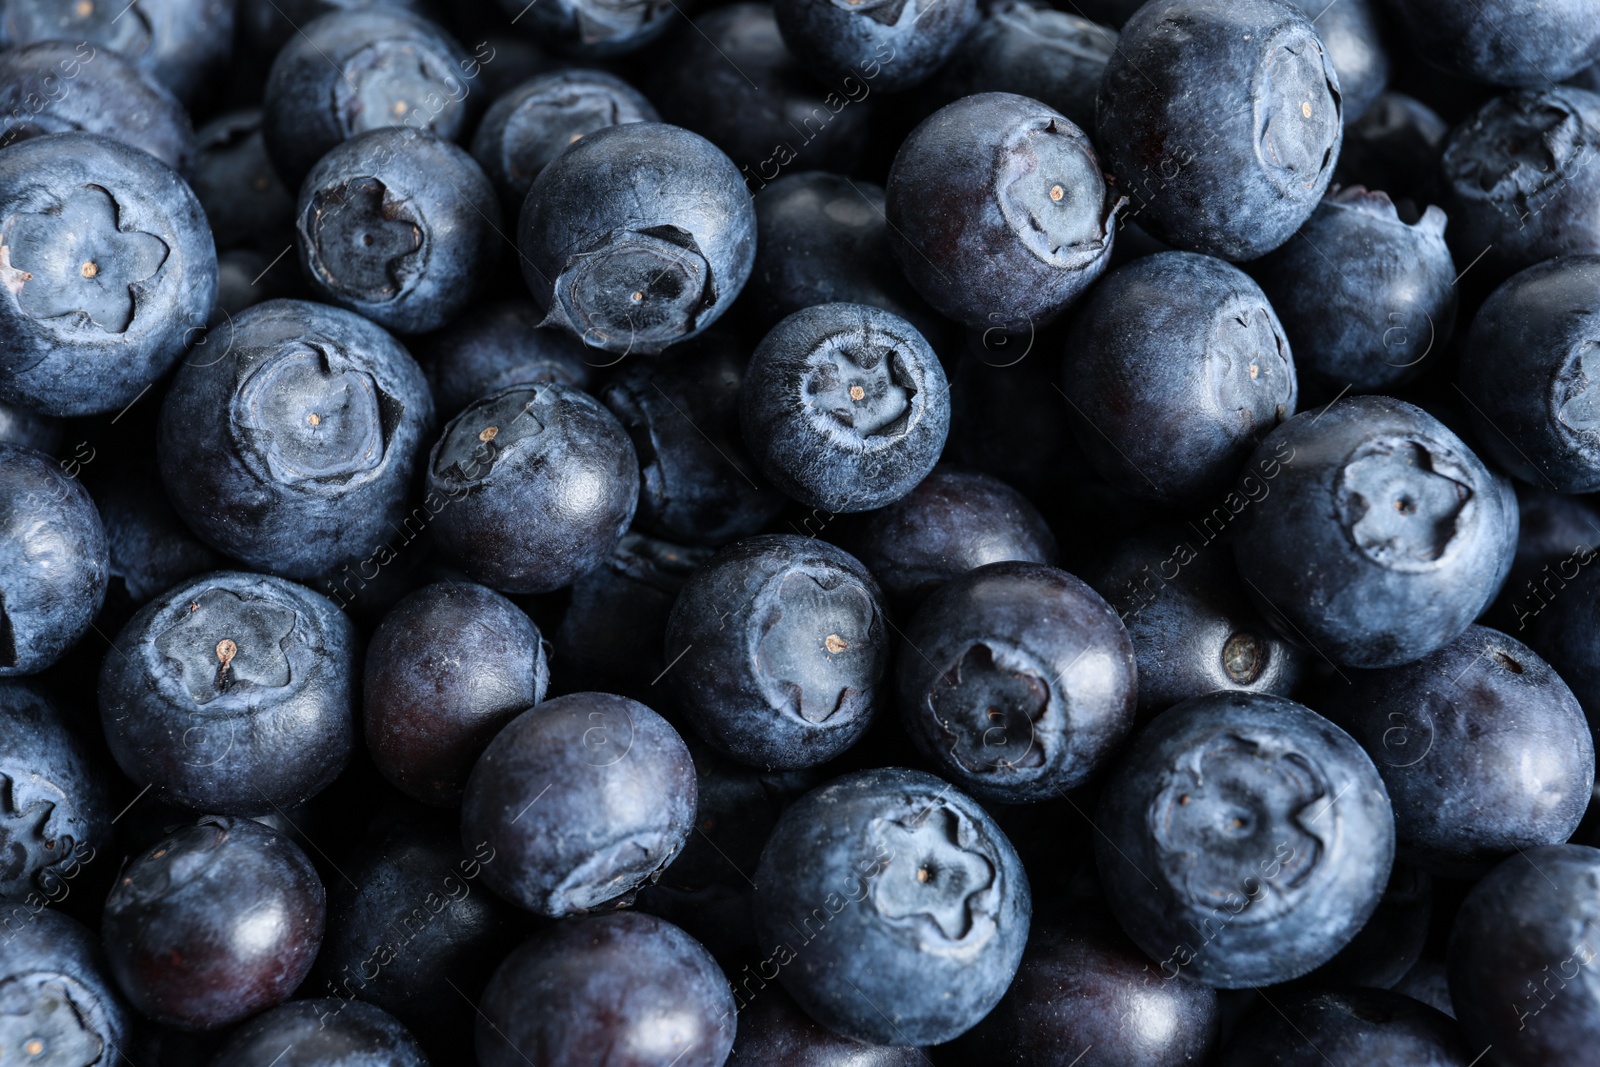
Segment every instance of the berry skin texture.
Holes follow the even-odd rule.
[[[1400,32],[1400,44],[1431,64],[1461,78],[1494,85],[1542,88],[1567,80],[1592,64],[1600,47],[1600,12],[1585,0],[1549,0],[1534,5],[1512,0],[1480,0],[1468,5],[1447,0],[1388,0],[1388,7]]]
[[[269,1062],[275,1067],[322,1067],[336,1062],[341,1067],[428,1067],[429,1061],[418,1043],[396,1019],[378,1007],[356,1000],[312,999],[283,1004],[241,1025],[211,1063],[213,1067],[252,1067]]]
[[[1342,137],[1343,105],[1337,76],[1313,25],[1295,8],[1275,0],[1152,0],[1125,24],[1099,89],[1096,142],[1119,192],[1132,201],[1127,214],[1151,235],[1178,249],[1205,253],[1233,261],[1251,260],[1285,243],[1312,212],[1330,181]]]
[[[891,248],[911,284],[937,311],[969,327],[1021,333],[1049,322],[1071,304],[1103,273],[1111,255],[1115,217],[1124,199],[1107,189],[1094,148],[1085,134],[1066,117],[1037,101],[1010,93],[980,93],[944,107],[915,128],[897,151],[885,189]]]
[[[609,363],[609,358],[589,363],[589,358],[596,355],[562,332],[537,329],[542,316],[526,296],[472,307],[442,331],[416,339],[415,348],[429,379],[441,421],[448,421],[477,399],[511,386],[547,382],[558,382],[590,392],[598,365]]]
[[[0,1050],[26,1052],[29,1041],[42,1041],[42,1057],[15,1058],[18,1063],[32,1062],[40,1067],[111,1064],[124,1058],[118,1053],[129,1048],[134,1018],[108,974],[99,938],[83,925],[57,909],[31,906],[14,911],[5,921],[7,935],[0,956],[0,989],[5,990],[5,1012],[0,1014]]]
[[[860,77],[869,64],[877,66],[874,87],[887,93],[913,88],[928,80],[948,60],[978,17],[975,0],[777,0],[772,5],[786,45],[812,73],[831,83],[853,75]]]

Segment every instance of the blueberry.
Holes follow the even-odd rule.
[[[544,644],[537,627],[511,601],[484,587],[468,583],[435,583],[411,594],[387,614],[367,646],[364,685],[366,745],[378,767],[400,790],[425,803],[447,806],[459,803],[472,765],[499,729],[517,714],[542,700],[550,678]]]
[[[110,457],[113,466],[90,470],[94,493],[105,529],[108,548],[110,602],[122,605],[124,619],[140,606],[179,583],[226,566],[224,559],[194,537],[173,509],[160,482],[153,458],[148,455],[126,460]],[[98,459],[97,451],[89,455]]]
[[[1382,93],[1359,119],[1347,122],[1333,181],[1341,185],[1359,185],[1386,192],[1396,203],[1429,204],[1438,201],[1437,181],[1438,159],[1449,126],[1431,107],[1412,97],[1395,91]]]
[[[543,45],[552,45],[573,56],[588,58],[613,57],[636,51],[661,35],[671,20],[669,10],[682,14],[669,0],[631,0],[622,4],[611,0],[559,0],[532,8],[519,0],[500,0],[500,8],[516,22],[526,19],[518,28],[532,34]]]
[[[784,41],[811,73],[828,82],[866,76],[865,68],[870,65],[878,68],[874,78],[875,87],[887,93],[911,89],[930,79],[954,52],[978,15],[974,0],[775,0],[773,7]]]
[[[364,11],[376,6],[400,10],[415,17],[428,17],[433,0],[239,0],[237,16],[242,28],[243,46],[257,52],[265,63],[269,63],[282,47],[299,34],[301,28],[320,16],[337,11]]]
[[[16,1062],[45,1067],[120,1063],[129,1046],[133,1019],[107,974],[98,938],[78,922],[55,910],[41,908],[7,916],[5,941],[0,946],[0,989],[4,998],[0,1014],[0,1049]]]
[[[1352,1067],[1371,1064],[1405,1064],[1409,1067],[1468,1067],[1471,1057],[1451,1019],[1438,1010],[1402,994],[1386,990],[1353,988],[1340,990],[1309,992],[1270,1002],[1243,1023],[1218,1060],[1219,1067]]]
[[[1113,271],[1089,296],[1069,327],[1062,381],[1078,442],[1102,478],[1141,498],[1172,507],[1212,503],[1225,495],[1247,457],[1265,435],[1295,412],[1298,393],[1295,361],[1275,310],[1249,276],[1222,260],[1186,252],[1167,252],[1140,258]]]
[[[0,401],[0,443],[22,446],[49,455],[55,453],[62,443],[64,428],[60,420],[22,407]]]
[[[390,127],[361,133],[331,148],[312,168],[299,190],[295,240],[303,274],[314,293],[321,299],[359,313],[383,327],[408,335],[439,328],[457,315],[493,275],[501,239],[500,218],[492,187],[482,170],[466,151],[431,134],[404,127]]]
[[[1418,1000],[1435,1008],[1451,1018],[1456,1018],[1450,997],[1447,967],[1437,959],[1423,958],[1393,987],[1395,991]]]
[[[1591,1062],[1600,1027],[1589,971],[1597,950],[1594,927],[1599,920],[1594,887],[1600,876],[1600,851],[1582,845],[1548,845],[1510,857],[1474,885],[1457,914],[1450,938],[1448,968],[1450,998],[1470,1050],[1492,1044],[1494,1061],[1507,1067],[1573,1067]]]
[[[1506,0],[1477,0],[1469,7],[1450,0],[1388,0],[1407,52],[1457,76],[1491,84],[1545,88],[1567,79],[1591,64],[1600,49],[1600,13],[1584,0],[1560,0],[1532,5]]]
[[[356,653],[354,627],[327,599],[282,579],[240,572],[219,572],[181,584],[141,608],[117,638],[101,666],[100,708],[107,739],[120,767],[134,782],[153,786],[158,797],[199,811],[255,816],[294,806],[328,786],[343,768],[354,742],[353,673]]]
[[[385,330],[349,311],[298,300],[273,300],[250,307],[179,368],[162,407],[157,448],[163,482],[181,516],[204,542],[252,566],[300,580],[310,580],[367,558],[404,523],[407,530],[419,520],[406,510],[406,493],[434,413],[426,381],[410,355]]]
[[[477,400],[447,425],[428,458],[425,514],[431,516],[435,543],[470,577],[500,591],[519,593],[543,592],[563,587],[604,561],[625,532],[633,516],[639,491],[638,460],[626,433],[607,409],[583,392],[559,383],[510,387]]]
[[[1126,23],[1102,81],[1098,101],[1096,141],[1119,192],[1131,198],[1130,216],[1153,236],[1177,248],[1239,261],[1255,258],[1283,244],[1309,216],[1328,185],[1341,141],[1344,107],[1335,69],[1311,22],[1295,7],[1272,0],[1151,0]]]
[[[755,219],[749,196],[731,162],[708,141],[684,129],[660,123],[631,123],[603,128],[583,138],[545,168],[531,186],[518,226],[524,276],[537,305],[548,314],[543,325],[562,328],[589,346],[615,353],[653,353],[701,332],[726,310],[749,277],[754,257]]]
[[[204,209],[219,251],[259,241],[287,243],[293,226],[294,196],[279,178],[268,157],[262,132],[263,116],[259,108],[225,113],[205,125],[196,133],[197,155],[190,178],[195,193]]]
[[[863,735],[886,692],[890,634],[875,581],[857,560],[826,542],[785,534],[754,537],[725,548],[692,575],[674,605],[667,624],[665,683],[690,726],[716,750],[756,767],[788,769],[817,765],[841,753]]]
[[[967,572],[934,592],[911,619],[899,657],[897,684],[902,722],[919,749],[944,774],[981,799],[1013,803],[1039,800],[1085,783],[1106,764],[1132,727],[1136,698],[1135,658],[1126,633],[1112,608],[1081,580],[1054,568],[1031,562],[998,562]]]
[[[892,250],[911,284],[938,311],[972,328],[1020,332],[1049,322],[1075,300],[1105,269],[1113,243],[1113,221],[1124,200],[1107,189],[1095,151],[1080,128],[1043,103],[1009,93],[980,93],[944,107],[913,130],[897,151],[886,187],[886,206]]]
[[[726,1062],[737,1028],[733,1001],[722,973],[706,950],[678,928],[653,916],[626,912],[557,924],[518,948],[497,969],[483,998],[476,1039],[477,1060],[485,1067],[524,1067],[530,1052],[539,1057],[540,1067],[587,1067],[608,1059],[618,1067],[719,1067]]]
[[[122,992],[139,1012],[161,1023],[188,1029],[217,1029],[285,1001],[309,972],[323,936],[325,913],[324,889],[310,861],[290,839],[251,820],[209,816],[178,830],[154,848],[128,861],[107,899],[102,927],[111,972]]]
[[[1372,668],[1395,666],[1420,659],[1459,636],[1492,599],[1510,567],[1518,519],[1509,489],[1444,425],[1414,406],[1382,396],[1353,396],[1289,420],[1265,439],[1245,468],[1237,490],[1206,519],[1208,530],[1233,524],[1235,560],[1254,601],[1282,636],[1341,666]]]
[[[835,514],[878,509],[904,496],[933,469],[945,444],[949,423],[949,391],[940,362],[925,339],[905,319],[866,304],[815,305],[786,317],[766,335],[751,358],[740,394],[740,415],[745,443],[768,481],[805,506]]]
[[[440,417],[450,419],[479,397],[514,386],[555,381],[587,392],[595,383],[596,367],[610,363],[610,358],[590,360],[597,355],[559,331],[537,329],[542,316],[530,300],[524,297],[500,300],[470,309],[439,332],[415,339],[416,352],[430,380]]]
[[[1106,899],[1127,933],[1155,961],[1163,978],[1185,975],[1222,990],[1273,984],[1296,977],[1327,961],[1353,938],[1376,908],[1389,876],[1394,850],[1394,820],[1381,777],[1360,745],[1331,722],[1286,698],[1260,693],[1216,693],[1184,701],[1163,713],[1141,732],[1113,768],[1099,800],[1095,848]]]
[[[1275,634],[1252,606],[1227,549],[1207,546],[1188,526],[1166,523],[1148,528],[1114,546],[1101,565],[1086,572],[1084,577],[1109,603],[1124,623],[1137,660],[1138,704],[1142,712],[1158,712],[1186,699],[1225,689],[1288,696],[1305,671],[1308,654]]]
[[[342,1067],[429,1067],[425,1054],[405,1028],[388,1013],[368,1003],[325,1000],[299,1000],[276,1007],[238,1028],[211,1062],[214,1067],[255,1067],[269,1062],[275,1067],[319,1067],[336,1062]]]
[[[1551,580],[1541,581],[1539,589],[1529,597],[1533,609],[1526,617],[1532,621],[1527,642],[1556,672],[1575,694],[1587,717],[1592,731],[1600,735],[1600,573],[1586,567],[1594,558],[1594,552],[1574,554]]]
[[[182,104],[164,87],[114,52],[97,50],[86,41],[44,40],[0,51],[0,140],[0,148],[42,134],[78,131],[102,135],[146,151],[173,169],[186,174],[195,156],[195,136]]]
[[[919,1067],[929,1062],[925,1053],[918,1049],[866,1044],[831,1032],[804,1014],[780,988],[765,988],[739,1012],[738,1031],[726,1067]]]
[[[639,92],[618,77],[604,71],[572,68],[539,75],[497,97],[482,119],[472,139],[472,153],[507,204],[520,207],[534,178],[553,160],[578,139],[608,126],[631,122],[659,122],[655,107]]]
[[[1523,641],[1531,641],[1532,628],[1545,606],[1570,583],[1600,550],[1600,515],[1589,498],[1567,495],[1523,484],[1516,487],[1519,513],[1519,532],[1513,566],[1497,600],[1482,621]]]
[[[1329,961],[1297,981],[1297,985],[1306,988],[1361,986],[1391,989],[1418,963],[1430,933],[1430,922],[1434,908],[1433,878],[1425,872],[1402,862],[1396,862],[1391,870],[1388,884],[1375,910],[1355,937]]]
[[[335,10],[310,22],[289,39],[275,58],[264,90],[263,131],[267,151],[285,185],[298,190],[315,163],[336,145],[360,133],[394,125],[433,133],[446,140],[455,140],[466,130],[467,79],[474,61],[436,24],[383,3],[363,9]]]
[[[978,804],[933,775],[895,767],[847,774],[814,791],[785,811],[766,846],[755,879],[756,923],[766,957],[758,971],[766,979],[769,970],[810,1016],[841,1035],[881,1045],[918,1046],[949,1041],[974,1026],[995,1007],[1016,973],[1028,932],[1031,904],[1027,876],[1009,840]]]
[[[484,883],[503,897],[543,916],[562,917],[592,910],[649,882],[681,850],[695,811],[694,769],[689,752],[675,730],[650,708],[628,698],[601,693],[579,693],[555,698],[514,718],[490,743],[469,777],[462,811],[462,840],[469,853],[486,844],[500,860],[483,866]]]
[[[0,329],[8,339],[0,359],[0,399],[56,416],[117,412],[142,395],[202,333],[217,292],[217,258],[200,204],[179,176],[148,153],[96,134],[70,132],[27,139],[0,152],[0,236],[8,255],[1,268]]]
[[[1353,3],[1342,2],[1330,6],[1321,0],[1287,0],[1311,21],[1335,73],[1343,110],[1343,119],[1347,127],[1362,118],[1388,85],[1391,63],[1386,46],[1382,0],[1357,0]]]

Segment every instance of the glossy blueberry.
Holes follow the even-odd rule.
[[[7,252],[0,273],[0,331],[8,339],[0,358],[0,399],[58,416],[120,411],[153,384],[200,335],[218,291],[215,249],[200,204],[178,174],[146,152],[95,134],[70,132],[27,139],[0,152],[0,245]]]
[[[1467,1067],[1472,1057],[1451,1019],[1438,1010],[1404,995],[1386,990],[1352,988],[1294,994],[1258,1010],[1242,1023],[1218,1061],[1219,1067],[1359,1067],[1375,1064],[1405,1064],[1409,1067]]]
[[[483,866],[484,882],[502,897],[539,914],[557,918],[590,911],[653,880],[682,848],[695,812],[695,775],[690,753],[675,730],[650,708],[625,697],[598,693],[578,693],[555,698],[519,715],[495,737],[471,772],[462,810],[462,842],[468,853],[487,845],[500,861]]]
[[[880,590],[864,566],[845,552],[817,539],[783,534],[753,537],[725,548],[692,575],[672,608],[666,632],[665,655],[670,665],[663,680],[690,726],[714,748],[745,763],[770,770],[814,766],[839,754],[863,736],[879,703],[886,698],[890,632],[882,611]]]
[[[365,131],[335,146],[314,165],[299,190],[295,240],[303,274],[318,298],[355,311],[384,327],[406,335],[437,329],[456,316],[493,275],[501,244],[500,217],[493,190],[482,170],[466,151],[434,135],[403,126]]]
[[[787,170],[801,169],[854,170],[863,153],[878,106],[871,98],[884,65],[878,61],[868,62],[855,76],[819,80],[786,46],[770,2],[735,2],[701,13],[664,42],[660,51],[671,56],[671,62],[657,62],[645,89],[667,120],[699,133],[730,156],[750,191],[759,191]]]
[[[1449,127],[1432,108],[1410,96],[1395,91],[1382,93],[1359,119],[1347,122],[1333,181],[1339,185],[1359,185],[1386,192],[1396,204],[1409,201],[1416,205],[1437,203],[1437,160]]]
[[[1336,76],[1343,109],[1343,119],[1347,126],[1361,118],[1388,86],[1391,61],[1385,45],[1384,0],[1358,0],[1354,3],[1341,2],[1330,7],[1319,0],[1287,0],[1311,21]]]
[[[741,290],[753,266],[756,220],[749,195],[732,163],[708,141],[677,126],[642,122],[606,127],[587,135],[539,173],[523,207],[518,231],[523,273],[537,305],[548,314],[542,325],[564,329],[587,345],[615,353],[655,353],[706,328],[724,312]]]
[[[226,567],[225,559],[195,538],[172,507],[160,482],[153,455],[121,461],[115,456],[106,457],[113,465],[88,471],[106,533],[109,565],[108,602],[123,604],[127,613],[178,584],[202,574]],[[100,458],[96,449],[83,460],[90,463]]]
[[[1119,541],[1100,565],[1085,572],[1084,577],[1108,602],[1125,625],[1137,661],[1138,703],[1141,712],[1158,712],[1189,698],[1225,689],[1288,696],[1303,674],[1309,654],[1276,635],[1250,603],[1227,548],[1184,524],[1161,524]]]
[[[1062,382],[1078,443],[1104,479],[1139,497],[1168,506],[1192,506],[1221,500],[1261,438],[1295,412],[1298,393],[1295,362],[1279,318],[1259,287],[1245,273],[1220,259],[1184,252],[1169,252],[1143,257],[1113,271],[1089,296],[1068,329]]]
[[[1450,939],[1448,967],[1450,998],[1469,1050],[1492,1044],[1494,1061],[1507,1067],[1574,1067],[1591,1062],[1600,1033],[1600,995],[1593,962],[1600,947],[1594,929],[1600,918],[1594,886],[1600,877],[1600,850],[1580,845],[1549,845],[1508,858],[1475,885],[1458,912]]]
[[[0,1047],[15,1063],[39,1067],[69,1067],[125,1062],[121,1053],[129,1048],[133,1018],[107,974],[99,942],[90,930],[58,911],[43,908],[19,907],[9,910],[3,924],[7,934],[0,943]]]
[[[264,90],[263,131],[267,151],[285,185],[297,190],[315,163],[336,145],[360,133],[392,125],[433,133],[446,140],[455,140],[466,130],[467,75],[474,64],[440,26],[387,4],[362,9],[336,10],[304,25],[277,54]]]
[[[49,455],[55,453],[62,443],[64,428],[59,420],[23,407],[0,402],[0,443],[21,446]]]
[[[1217,995],[1211,988],[1184,976],[1170,978],[1153,973],[1149,959],[1111,922],[1090,911],[1070,919],[1036,923],[1014,982],[995,1010],[956,1043],[958,1067],[988,1067],[995,1064],[1030,1067],[1070,1063],[1073,1056],[1081,1057],[1078,1067],[1184,1067],[1205,1060],[1217,1040],[1219,1017]]]
[[[590,360],[597,355],[559,331],[537,329],[542,316],[527,298],[511,298],[468,309],[457,320],[436,333],[416,339],[416,351],[431,384],[440,417],[452,418],[473,401],[511,386],[547,382],[559,382],[587,392],[593,385],[597,367],[610,363],[610,358]]]
[[[54,459],[24,446],[0,442],[0,678],[37,673],[53,663],[88,630],[105,597],[109,564],[105,532],[94,504],[78,480],[69,478]]]
[[[641,488],[635,522],[639,529],[663,539],[681,544],[717,546],[759,532],[773,520],[785,502],[782,494],[762,483],[741,438],[739,422],[740,389],[749,352],[732,337],[713,333],[660,361],[636,361],[624,368],[597,394],[629,432],[640,460]]]
[[[1096,141],[1118,192],[1131,198],[1130,215],[1153,236],[1179,249],[1203,252],[1236,261],[1255,258],[1283,244],[1309,216],[1329,183],[1340,145],[1344,110],[1337,74],[1313,24],[1297,8],[1274,0],[1151,0],[1123,28],[1099,91]]]
[[[1106,65],[1116,45],[1117,32],[1078,14],[1064,12],[1027,0],[1002,0],[987,6],[983,18],[969,31],[934,82],[934,89],[950,99],[986,92],[1006,92],[1033,98],[1064,115],[1082,130],[1093,130],[1097,90]]]
[[[972,328],[1021,332],[1047,323],[1074,301],[1106,269],[1114,238],[1113,220],[1124,200],[1107,189],[1095,151],[1081,129],[1043,103],[1013,94],[995,92],[966,97],[939,110],[913,130],[898,150],[885,189],[891,246],[904,273],[919,293],[940,312]]]
[[[183,583],[142,608],[124,628],[101,663],[100,712],[112,754],[133,782],[152,785],[158,798],[200,811],[255,815],[295,806],[325,788],[342,770],[353,745],[355,636],[352,624],[329,600],[280,578],[241,572],[218,572]]]
[[[1594,62],[1600,50],[1600,12],[1584,0],[1559,0],[1531,5],[1510,0],[1478,0],[1469,6],[1450,0],[1389,0],[1388,4],[1401,35],[1400,44],[1416,56],[1456,76],[1490,84],[1545,88],[1567,79]]]
[[[543,592],[563,587],[604,561],[631,523],[639,492],[638,463],[632,443],[613,415],[589,395],[560,383],[516,386],[480,398],[447,424],[428,459],[425,514],[431,515],[435,544],[471,578],[498,590],[515,593]]]
[[[1140,733],[1115,765],[1098,803],[1096,854],[1107,901],[1128,935],[1155,961],[1162,976],[1185,975],[1223,990],[1273,984],[1299,976],[1328,960],[1356,935],[1378,904],[1389,876],[1394,850],[1394,821],[1383,784],[1371,760],[1353,739],[1329,721],[1286,698],[1262,693],[1217,693],[1184,701],[1160,715]]]
[[[1477,311],[1463,347],[1458,378],[1484,451],[1505,470],[1534,485],[1566,493],[1590,493],[1600,489],[1600,391],[1590,392],[1600,375],[1600,357],[1595,356],[1589,320],[1600,311],[1600,255],[1562,256],[1523,270],[1501,285]]]
[[[106,776],[85,745],[70,731],[59,709],[39,691],[18,682],[0,682],[0,785],[4,789],[5,807],[0,817],[0,901],[23,901],[39,907],[65,897],[67,886],[96,855],[110,850],[111,815]],[[5,941],[14,936],[15,921],[6,920]]]
[[[158,452],[163,482],[179,513],[204,542],[252,566],[305,581],[371,556],[402,523],[411,523],[406,496],[434,412],[424,375],[406,351],[384,330],[352,312],[306,301],[273,299],[240,313],[179,370],[167,394],[160,418]]]
[[[584,1067],[607,1060],[618,1067],[719,1067],[727,1061],[737,1025],[733,1000],[721,971],[706,950],[676,926],[648,915],[626,912],[556,924],[516,949],[497,969],[483,997],[476,1039],[477,1060],[485,1067],[523,1067],[530,1052],[539,1056],[540,1067]]]
[[[10,48],[40,41],[69,41],[95,59],[103,52],[115,52],[187,104],[196,104],[203,90],[212,86],[226,67],[233,38],[234,7],[225,0],[138,0],[131,6],[97,2],[64,4],[56,0],[5,0],[0,5],[0,47]]]
[[[738,1017],[738,1033],[725,1067],[916,1067],[928,1063],[926,1053],[919,1049],[867,1044],[832,1032],[809,1017],[779,988],[767,987],[740,1009]]]
[[[773,7],[785,44],[812,73],[827,81],[840,81],[849,76],[862,77],[867,64],[881,65],[873,85],[886,93],[913,88],[928,80],[950,58],[977,17],[976,0],[775,0]]]
[[[1027,937],[1031,907],[1027,876],[1010,842],[980,805],[938,778],[919,771],[885,768],[848,774],[807,795],[784,813],[767,845],[756,874],[755,915],[766,967],[776,968],[782,985],[810,1016],[842,1035],[882,1045],[916,1046],[949,1041],[969,1029],[994,1008],[1015,975]]]
[[[1509,484],[1501,481],[1444,425],[1415,406],[1381,396],[1350,396],[1317,411],[1301,413],[1263,440],[1219,516],[1223,526],[1233,519],[1235,561],[1256,605],[1283,636],[1342,666],[1373,668],[1396,666],[1422,658],[1457,637],[1490,602],[1509,569],[1516,538],[1517,514]]]
[[[259,241],[278,241],[291,231],[294,211],[294,194],[284,186],[268,158],[262,132],[263,114],[258,108],[225,113],[205,125],[196,133],[197,155],[189,180],[204,209],[219,250]]]
[[[601,70],[571,68],[539,75],[498,97],[485,113],[472,139],[472,153],[507,204],[520,207],[531,184],[544,167],[576,141],[600,128],[624,123],[660,121],[655,109],[641,93],[616,76]]]
[[[269,1062],[275,1067],[320,1067],[336,1063],[343,1067],[428,1067],[428,1060],[420,1046],[399,1021],[381,1009],[360,1001],[300,1000],[278,1006],[238,1028],[211,1062],[214,1067],[254,1067]]]
[[[125,996],[142,1014],[167,1025],[199,1030],[226,1026],[286,1000],[309,972],[323,936],[325,913],[324,889],[311,862],[290,839],[252,820],[209,816],[176,831],[158,845],[128,862],[107,899],[102,927],[111,973]]]
[[[0,148],[42,134],[78,131],[102,135],[146,151],[181,174],[187,172],[195,154],[195,136],[183,106],[169,91],[114,52],[96,49],[86,42],[48,40],[0,51]]]
[[[931,347],[910,323],[887,311],[860,303],[815,305],[786,317],[766,335],[751,358],[740,394],[740,419],[745,443],[767,480],[800,503],[833,514],[874,510],[903,497],[935,467],[944,446],[949,426],[949,391],[941,365]]]
[[[920,750],[941,772],[981,799],[1003,802],[1036,801],[1086,783],[1108,761],[1133,725],[1136,697],[1135,654],[1122,625],[1109,605],[1082,581],[1053,567],[1027,562],[999,562],[972,570],[936,590],[909,621],[899,658],[897,684],[902,723]]]
[[[892,602],[911,609],[947,582],[985,564],[1013,560],[1052,565],[1056,564],[1056,540],[1038,510],[1021,494],[991,475],[940,465],[899,501],[864,516],[847,544],[872,573]]]
[[[1449,237],[1457,258],[1465,262],[1481,253],[1493,281],[1557,255],[1600,253],[1600,170],[1592,166],[1593,145],[1600,139],[1600,94],[1566,86],[1536,91],[1513,92],[1494,98],[1450,133],[1439,164],[1443,204],[1451,219]]]
[[[542,700],[550,677],[543,640],[536,626],[509,600],[485,587],[469,583],[440,582],[414,592],[389,612],[373,635],[365,656],[364,724],[367,747],[379,769],[403,792],[425,803],[449,806],[459,802],[472,766],[492,738],[512,717]]]

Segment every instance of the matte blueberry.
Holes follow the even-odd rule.
[[[4,997],[4,1009],[0,1013],[0,1049],[21,1054],[15,1061],[41,1067],[68,1067],[117,1063],[129,1048],[134,1019],[108,976],[98,937],[75,920],[53,909],[20,907],[11,911],[4,923],[7,934],[0,946],[0,997]]]
[[[220,571],[181,584],[138,610],[101,662],[100,713],[113,756],[132,781],[151,785],[158,798],[196,810],[241,815],[265,814],[299,804],[328,786],[344,767],[355,740],[353,679],[356,653],[354,626],[331,602],[305,588],[272,576]]]
[[[1450,1017],[1411,997],[1387,990],[1354,988],[1293,994],[1281,1001],[1274,997],[1270,1008],[1259,1008],[1241,1025],[1218,1059],[1219,1067],[1355,1067],[1372,1064],[1405,1064],[1414,1067],[1467,1067],[1472,1057]]]
[[[631,0],[622,4],[611,0],[558,0],[531,8],[515,0],[500,0],[500,9],[527,34],[532,34],[541,45],[553,46],[570,55],[589,59],[624,55],[638,50],[660,36],[672,21],[672,14],[682,14],[667,0]]]
[[[1082,130],[1094,129],[1096,97],[1105,66],[1116,46],[1117,32],[1075,12],[1067,13],[1027,0],[1001,0],[988,6],[979,22],[968,32],[932,84],[935,91],[952,100],[979,92],[1007,92],[1032,98],[1061,113]]]
[[[1269,985],[1300,976],[1331,958],[1356,935],[1376,907],[1387,883],[1394,854],[1394,820],[1382,780],[1365,751],[1339,727],[1291,700],[1266,693],[1218,693],[1187,700],[1164,712],[1140,733],[1112,770],[1099,800],[1095,849],[1107,901],[1128,935],[1155,961],[1164,978],[1182,974],[1223,990]]]
[[[109,602],[127,605],[127,613],[186,580],[226,567],[226,560],[192,535],[167,498],[152,455],[147,454],[125,460],[109,454],[110,465],[88,471],[106,533],[109,565]],[[84,460],[85,464],[101,458],[97,449]]]
[[[269,1062],[275,1067],[316,1067],[336,1063],[343,1067],[428,1067],[429,1062],[421,1047],[400,1022],[378,1007],[363,1002],[317,999],[299,1000],[276,1007],[239,1027],[211,1062],[214,1067],[254,1067]]]
[[[1330,7],[1319,0],[1288,0],[1312,22],[1337,78],[1343,109],[1343,120],[1347,126],[1363,117],[1377,98],[1383,93],[1389,82],[1391,62],[1386,44],[1387,26],[1384,20],[1384,0],[1357,0],[1353,3],[1341,2]]]
[[[1358,934],[1334,957],[1296,982],[1299,987],[1309,988],[1359,986],[1392,989],[1419,961],[1430,935],[1430,922],[1434,908],[1433,878],[1425,872],[1398,860],[1392,867],[1388,884],[1377,906]]]
[[[27,408],[0,402],[0,443],[22,446],[49,455],[54,454],[61,445],[65,430],[60,420],[34,411]]]
[[[924,84],[950,58],[977,17],[976,0],[775,0],[773,8],[786,45],[811,72],[829,82],[862,75],[867,64],[880,64],[873,86],[885,92],[903,91]]]
[[[527,297],[505,299],[471,308],[440,331],[414,340],[415,348],[431,384],[440,417],[452,418],[474,400],[511,386],[556,381],[590,392],[598,369],[611,363],[559,331],[537,329],[542,316]]]
[[[375,6],[398,9],[417,17],[428,17],[434,6],[431,0],[240,0],[237,18],[241,24],[246,46],[258,53],[263,63],[268,64],[284,45],[299,34],[299,28],[330,12],[367,10]]]
[[[1556,0],[1532,5],[1509,0],[1478,0],[1466,5],[1450,0],[1387,0],[1406,51],[1456,76],[1490,84],[1547,88],[1588,67],[1600,51],[1600,12],[1583,0]]]

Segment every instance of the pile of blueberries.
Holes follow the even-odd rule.
[[[1585,0],[0,0],[0,1067],[1591,1067],[1600,1062],[1600,566],[1600,3]]]

